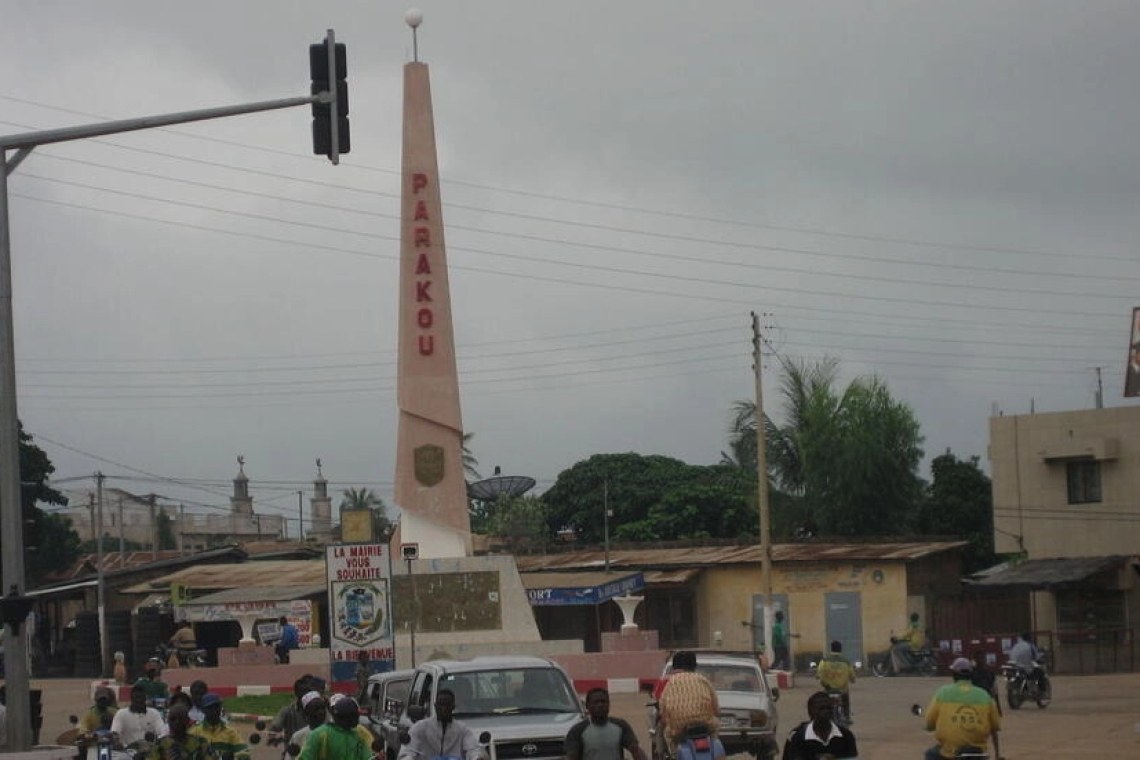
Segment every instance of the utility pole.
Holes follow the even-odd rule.
[[[298,540],[299,542],[304,540],[303,522],[303,495],[301,490],[297,490],[298,500]]]
[[[100,641],[100,674],[105,678],[109,673],[109,643],[107,635],[106,618],[106,597],[104,567],[103,532],[103,484],[105,477],[99,470],[95,475],[96,480],[97,522],[97,599],[98,621]]]
[[[1097,388],[1095,395],[1095,409],[1104,409],[1103,400],[1103,386],[1101,373],[1102,369],[1100,366],[1095,367]]]
[[[608,502],[608,477],[604,481],[604,497],[603,501],[604,521],[604,558],[605,556],[604,565],[605,573],[610,573],[610,549],[609,520],[610,512]]]
[[[158,530],[156,512],[156,494],[152,493],[148,496],[149,502],[149,510],[152,558],[152,562],[157,561],[158,545]]]
[[[185,531],[185,511],[184,504],[179,503],[179,510],[178,533],[178,548],[181,557],[185,555],[184,539]]]
[[[766,445],[766,434],[764,424],[762,377],[761,333],[758,315],[752,311],[753,351],[755,386],[755,418],[757,453],[757,491],[760,528],[761,567],[764,594],[763,632],[764,638],[764,652],[770,664],[774,655],[772,644],[773,605],[771,544],[770,537],[770,509],[768,487]]]
[[[118,509],[119,537],[119,552],[121,566],[125,558],[125,529],[123,521],[124,514],[122,497],[120,496],[117,503]]]

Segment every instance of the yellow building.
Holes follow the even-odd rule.
[[[866,661],[868,655],[888,649],[892,631],[903,631],[910,613],[918,612],[924,621],[935,597],[958,592],[960,577],[960,550],[966,542],[901,542],[834,544],[808,543],[773,545],[773,608],[784,611],[792,638],[792,657],[800,669],[827,649],[831,640],[840,640],[849,659]],[[739,650],[759,650],[762,639],[762,580],[759,545],[611,550],[609,560],[615,575],[638,571],[644,577],[643,599],[635,618],[640,628],[657,631],[661,648],[712,647]],[[594,611],[544,610],[538,621],[545,639],[581,635],[594,618],[600,631],[616,630],[622,621],[615,604],[607,602]],[[595,550],[517,557],[519,571],[527,573],[588,571],[593,576],[605,563],[601,552]]]

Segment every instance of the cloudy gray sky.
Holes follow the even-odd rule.
[[[634,451],[708,464],[720,459],[733,400],[752,396],[749,311],[764,312],[772,350],[789,358],[839,357],[844,380],[874,372],[917,412],[929,452],[985,456],[988,415],[1090,408],[1101,367],[1107,406],[1121,406],[1130,309],[1139,305],[1140,110],[1135,95],[1140,4],[1124,2],[578,2],[424,2],[419,52],[431,69],[466,428],[483,469],[533,475],[547,488],[561,470],[594,453]],[[65,480],[101,469],[116,487],[202,505],[223,506],[241,452],[260,508],[292,515],[320,456],[335,493],[351,485],[392,493],[396,410],[394,395],[401,69],[412,53],[402,2],[6,2],[0,61],[0,130],[6,133],[307,94],[307,47],[332,26],[348,46],[353,150],[338,168],[310,154],[308,111],[297,109],[42,147],[10,179],[20,416]],[[766,393],[778,418],[778,360],[771,356]]]

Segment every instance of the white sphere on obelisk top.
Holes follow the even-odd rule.
[[[408,26],[414,29],[418,27],[423,22],[423,13],[418,9],[412,8],[405,12],[405,21]]]

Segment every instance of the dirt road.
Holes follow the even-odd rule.
[[[1003,755],[1009,760],[1035,760],[1039,758],[1140,758],[1140,674],[1054,677],[1054,702],[1044,710],[1030,705],[1014,712],[1006,708],[1002,738]],[[856,682],[852,695],[855,731],[863,760],[916,760],[933,741],[923,729],[921,720],[909,714],[911,703],[926,705],[935,689],[949,680],[945,678],[867,678]],[[89,682],[73,680],[38,680],[32,686],[44,690],[44,728],[41,740],[49,742],[67,726],[67,715],[81,713],[89,704]],[[791,727],[806,719],[806,700],[814,690],[810,681],[801,677],[796,688],[784,690],[779,701],[781,742]],[[644,694],[613,695],[613,714],[630,721],[647,747]],[[255,749],[254,760],[278,760],[280,754],[263,746]],[[239,725],[239,730],[245,735],[250,727]]]

